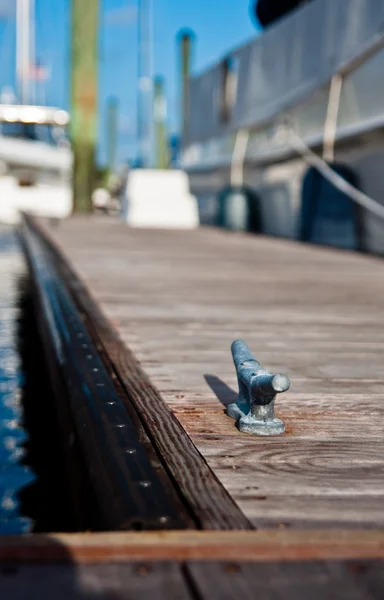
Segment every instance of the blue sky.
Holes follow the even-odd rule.
[[[153,0],[154,12],[154,74],[162,74],[166,79],[170,130],[177,130],[178,108],[178,80],[176,46],[176,35],[181,28],[188,27],[197,34],[194,69],[201,70],[213,63],[231,48],[243,43],[256,34],[256,28],[249,17],[249,0]],[[100,93],[99,97],[100,113],[100,160],[104,161],[105,139],[105,127],[104,116],[107,97],[116,96],[120,102],[119,160],[135,156],[137,49],[137,19],[136,0],[102,0],[100,39]],[[70,0],[36,0],[36,57],[51,70],[51,77],[46,84],[45,95],[48,103],[68,107],[69,95],[68,75],[70,20]],[[15,0],[0,0],[0,89],[6,85],[14,85],[14,23],[13,19]]]

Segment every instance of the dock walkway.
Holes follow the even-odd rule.
[[[63,222],[58,229],[46,229],[63,251],[127,346],[135,353],[147,374],[223,485],[256,528],[279,529],[376,529],[384,526],[384,301],[384,262],[374,257],[302,245],[288,241],[203,229],[195,231],[133,230],[108,218],[78,219]],[[284,436],[265,439],[240,433],[223,408],[236,397],[237,383],[230,352],[231,341],[242,337],[265,368],[287,374],[293,383],[290,392],[277,397],[276,413],[286,422],[287,432]]]

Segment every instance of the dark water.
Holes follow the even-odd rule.
[[[67,490],[64,481],[64,461],[61,450],[59,429],[55,413],[54,400],[44,359],[43,350],[37,327],[32,299],[32,290],[27,268],[16,232],[11,228],[0,226],[0,449],[0,533],[71,531],[73,522]]]
[[[20,496],[22,513],[34,520],[34,532],[73,531],[73,517],[64,475],[64,459],[61,446],[59,425],[55,411],[54,398],[44,358],[43,349],[36,322],[32,297],[31,283],[27,275],[19,281],[20,294],[18,299],[20,310],[18,329],[18,344],[24,377],[22,393],[22,403],[24,415],[24,426],[28,433],[29,439],[25,445],[26,451],[25,464],[31,468],[36,476],[35,481],[23,490]]]

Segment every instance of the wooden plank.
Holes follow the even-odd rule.
[[[253,527],[214,474],[181,425],[144,372],[133,354],[124,344],[118,334],[111,326],[57,246],[35,222],[31,221],[49,245],[56,257],[58,266],[81,311],[87,318],[87,327],[96,344],[100,344],[116,372],[116,376],[125,389],[128,397],[135,408],[148,436],[158,453],[164,467],[170,475],[199,526],[205,529],[248,529]]]
[[[122,338],[139,359],[146,372],[214,472],[256,527],[318,528],[327,527],[374,528],[383,524],[384,477],[384,412],[382,400],[384,392],[384,329],[380,325],[384,320],[384,262],[374,257],[307,246],[286,241],[210,230],[187,232],[131,230],[114,222],[98,219],[86,223],[78,219],[63,224],[54,234]],[[255,439],[240,434],[224,412],[224,405],[236,397],[237,382],[229,350],[232,339],[244,337],[259,360],[269,369],[286,372],[292,379],[291,391],[277,400],[277,413],[287,421],[287,434],[277,439]],[[99,239],[108,240],[102,247]]]
[[[244,600],[271,600],[306,600],[310,598],[314,600],[381,600],[384,587],[384,565],[383,561],[362,562],[329,562],[283,563],[274,563],[254,564],[236,562],[228,563],[188,563],[186,568],[190,584],[200,597],[212,600],[231,600],[238,597]]]
[[[384,530],[377,531],[361,530],[312,530],[304,531],[298,530],[281,529],[266,531],[208,531],[134,532],[83,534],[60,534],[0,537],[0,562],[69,562],[79,564],[114,562],[187,560],[236,561],[274,561],[360,559],[373,559],[384,558]]]
[[[178,565],[174,563],[152,563],[145,563],[86,565],[22,565],[12,566],[0,565],[0,586],[2,597],[11,600],[53,600],[84,600],[94,598],[120,600],[185,600],[193,600]]]
[[[116,600],[132,600],[139,598],[145,600],[191,600],[195,598],[210,600],[261,599],[284,599],[306,600],[309,596],[315,600],[381,600],[384,583],[383,561],[313,562],[284,562],[244,563],[238,561],[212,562],[189,562],[183,566],[177,563],[144,561],[123,563],[91,564],[9,565],[0,563],[0,587],[3,597],[15,600],[50,600],[54,597],[58,600],[83,600],[91,598],[112,598]]]
[[[362,431],[364,432],[364,440],[372,442],[372,454],[377,454],[372,460],[380,460],[384,414],[383,397],[379,395],[351,395],[347,398],[308,396],[304,399],[296,398],[295,394],[281,398],[276,413],[286,421],[286,437],[277,440],[273,438],[267,442],[272,446],[280,444],[291,452],[295,452],[292,442],[293,436],[298,449],[298,460],[300,460],[300,447],[304,441],[308,445],[313,441],[314,449],[326,440],[332,445],[331,454],[343,444],[352,452],[364,443],[359,439]],[[233,421],[223,417],[225,404],[229,403],[231,396],[227,395],[227,400],[223,400],[221,405],[207,394],[202,394],[198,397],[185,395],[181,399],[178,394],[167,401],[179,419],[193,436],[204,436],[208,439],[209,435],[221,434],[229,437],[228,444],[238,443],[254,449],[265,448],[265,441],[255,437],[240,435]],[[355,461],[364,460],[364,455],[353,457]],[[339,435],[342,429],[343,435]]]

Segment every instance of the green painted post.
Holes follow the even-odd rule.
[[[71,80],[71,139],[74,157],[73,188],[74,212],[87,213],[92,211],[92,194],[95,184],[96,167],[95,160],[97,129],[97,86],[98,64],[98,38],[99,0],[72,0],[72,57]]]
[[[115,98],[109,98],[107,105],[107,164],[110,175],[113,173],[116,167],[117,136],[118,122],[118,100]]]
[[[169,157],[167,141],[166,112],[167,114],[166,105],[166,100],[164,90],[164,81],[162,77],[157,77],[154,82],[154,122],[155,140],[156,162],[156,168],[161,169],[167,169],[169,166]]]
[[[189,81],[193,57],[193,49],[195,38],[195,34],[190,30],[184,29],[179,32],[178,37],[180,49],[181,61],[181,125],[182,145],[184,146],[187,141],[189,109]]]

